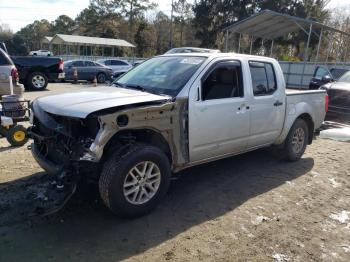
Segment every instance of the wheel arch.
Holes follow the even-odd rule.
[[[125,129],[120,131],[113,135],[104,148],[103,157],[105,157],[110,154],[108,153],[116,147],[123,145],[126,145],[134,143],[141,143],[154,146],[160,149],[166,155],[169,160],[171,166],[173,162],[173,151],[171,147],[165,137],[158,131],[151,129],[145,128],[147,129]]]

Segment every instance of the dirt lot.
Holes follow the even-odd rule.
[[[199,261],[350,261],[350,143],[318,139],[308,149],[301,161],[294,163],[289,163],[276,159],[266,150],[262,150],[186,170],[174,179],[168,194],[160,206],[151,214],[145,217],[133,220],[121,220],[116,218],[103,206],[96,191],[92,189],[85,194],[77,194],[62,211],[48,217],[22,220],[26,209],[24,198],[29,188],[46,176],[31,157],[30,153],[25,147],[13,149],[9,148],[5,139],[0,138],[0,261],[117,261],[121,260],[140,261]],[[70,86],[56,85],[52,89],[70,90]],[[1,205],[7,199],[13,200],[9,206]],[[13,210],[17,210],[19,216],[9,216]],[[39,94],[28,93],[33,97]]]

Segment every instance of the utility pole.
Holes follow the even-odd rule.
[[[170,29],[170,36],[169,45],[169,49],[171,49],[173,45],[173,13],[174,7],[173,0],[172,0],[171,7],[171,14]]]

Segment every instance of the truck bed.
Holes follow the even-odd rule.
[[[286,95],[289,96],[297,95],[310,94],[321,93],[325,93],[325,91],[323,90],[316,90],[300,89],[292,89],[287,87],[286,91]]]

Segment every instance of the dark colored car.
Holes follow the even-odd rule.
[[[70,81],[74,80],[74,71],[77,70],[77,76],[78,80],[80,80],[93,81],[96,76],[96,78],[98,83],[103,83],[107,81],[112,79],[113,72],[112,69],[106,66],[99,63],[93,61],[83,60],[74,60],[70,61],[66,61],[65,64],[64,68],[65,76],[65,80]]]
[[[309,85],[309,89],[319,89],[319,87],[325,84],[336,81],[349,70],[345,69],[337,68],[331,68],[329,71],[327,67],[320,66],[317,66],[314,72],[314,74],[311,80]]]
[[[19,72],[20,77],[19,80],[24,86],[26,90],[44,90],[47,86],[49,81],[53,81],[64,78],[64,74],[63,69],[64,63],[62,59],[57,57],[50,57],[18,56],[11,56],[12,59],[15,65]]]
[[[326,120],[330,120],[350,124],[350,72],[347,72],[334,83],[329,83],[324,85],[319,89],[324,89],[327,91],[329,98],[329,109],[326,116]]]
[[[64,78],[63,67],[63,61],[61,58],[53,57],[41,57],[19,56],[10,56],[17,69],[19,73],[19,82],[24,85],[25,89],[30,90],[43,90],[46,88],[49,81],[53,81]],[[1,42],[0,41],[0,48],[4,50],[8,54],[5,43]]]

